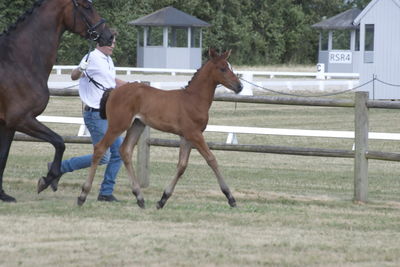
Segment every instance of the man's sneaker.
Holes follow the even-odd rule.
[[[112,195],[113,194],[109,195],[103,195],[99,194],[97,200],[99,201],[114,202],[119,202],[119,200]]]

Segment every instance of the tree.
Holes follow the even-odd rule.
[[[106,19],[109,26],[117,29],[119,33],[114,54],[115,63],[119,66],[136,66],[136,50],[137,28],[127,24],[130,21],[149,14],[166,6],[172,6],[211,24],[211,27],[203,29],[204,58],[208,47],[213,47],[221,51],[227,49],[233,50],[230,60],[233,64],[246,65],[257,65],[291,63],[312,63],[316,61],[318,42],[318,32],[310,27],[311,25],[320,21],[325,17],[331,17],[347,9],[354,7],[364,8],[371,0],[355,0],[351,1],[337,0],[256,0],[116,0],[95,0],[94,5],[99,13]],[[58,51],[57,64],[77,64],[89,48],[89,42],[78,36],[70,33],[65,33]],[[16,21],[19,16],[26,10],[33,6],[34,0],[1,0],[0,5],[0,30],[5,30]]]

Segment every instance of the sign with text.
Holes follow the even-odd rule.
[[[350,52],[329,52],[329,63],[332,64],[351,64],[352,62],[352,53]]]

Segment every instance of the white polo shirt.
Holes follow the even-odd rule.
[[[116,73],[113,61],[111,57],[104,54],[100,51],[98,49],[94,49],[89,56],[88,63],[88,67],[84,73],[86,73],[93,79],[104,86],[106,88],[115,88],[116,86],[115,80],[116,76]],[[88,106],[94,108],[99,108],[100,102],[102,96],[104,91],[96,87],[89,79],[86,75],[82,75],[79,82],[79,94],[82,101]],[[86,54],[81,61],[86,61]]]

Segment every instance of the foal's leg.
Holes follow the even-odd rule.
[[[208,164],[212,169],[214,172],[216,176],[221,189],[221,190],[227,198],[228,202],[231,207],[235,207],[236,206],[236,202],[229,188],[225,182],[219,170],[217,161],[215,157],[211,151],[210,150],[204,139],[203,135],[201,133],[197,135],[196,135],[192,141],[193,145],[197,148],[199,152],[204,158]]]
[[[92,162],[91,167],[90,167],[88,176],[85,182],[82,186],[82,191],[80,195],[77,200],[77,204],[80,206],[83,205],[92,187],[93,180],[96,173],[97,166],[98,166],[101,159],[106,151],[112,144],[115,140],[122,132],[118,131],[114,132],[109,131],[109,129],[108,129],[102,140],[94,146],[94,150],[92,158]]]
[[[16,131],[7,129],[4,124],[0,124],[0,200],[6,202],[16,202],[15,198],[6,194],[3,189],[2,185],[3,181],[3,175],[7,161],[11,144],[15,133],[15,132]]]
[[[191,143],[187,141],[184,137],[181,137],[180,150],[179,155],[179,159],[177,167],[177,172],[174,178],[171,182],[165,189],[161,199],[157,204],[157,209],[163,208],[163,207],[168,199],[172,194],[178,181],[185,171],[187,167],[190,154],[191,150]]]
[[[120,153],[130,179],[131,180],[132,192],[136,197],[138,206],[141,208],[145,208],[144,199],[140,189],[140,184],[134,170],[132,163],[132,155],[134,148],[138,141],[140,136],[144,130],[145,126],[140,120],[136,119],[132,125],[128,130],[125,137],[124,141],[120,148]]]

